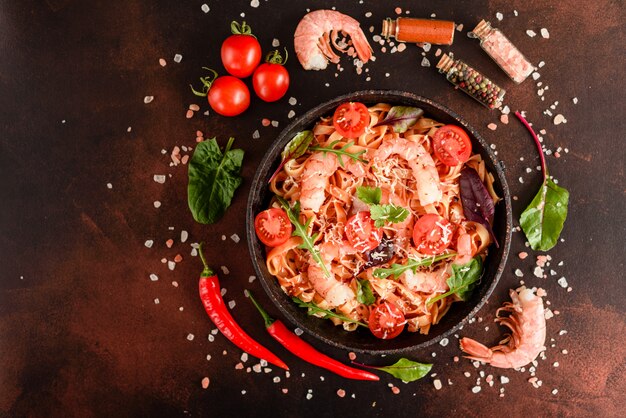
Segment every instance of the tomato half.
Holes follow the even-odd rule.
[[[207,95],[209,104],[214,111],[224,116],[235,116],[241,114],[249,107],[250,101],[250,93],[248,88],[242,81],[235,77],[229,76],[221,76],[214,80],[211,85]]]
[[[251,75],[259,64],[262,56],[261,47],[258,41],[254,36],[245,34],[236,34],[228,37],[223,43],[221,47],[221,57],[224,67],[229,74],[239,78],[245,78]]]
[[[255,231],[259,239],[266,245],[271,247],[275,247],[282,244],[287,241],[292,234],[292,225],[286,213],[283,209],[275,208],[270,208],[258,214],[255,219]]]
[[[391,339],[397,337],[404,329],[406,322],[403,312],[393,303],[386,302],[379,305],[375,308],[371,310],[368,323],[370,330],[377,338],[386,339]]]
[[[346,223],[345,230],[347,238],[352,247],[358,251],[367,251],[378,247],[382,240],[383,233],[381,228],[376,228],[372,219],[368,211],[361,211],[351,217]]]
[[[433,137],[433,144],[434,152],[438,159],[444,164],[448,166],[455,166],[464,163],[470,158],[472,149],[471,141],[467,133],[461,128],[455,125],[445,125],[437,130]]]
[[[340,105],[336,110],[333,116],[333,125],[337,131],[345,138],[356,138],[363,134],[370,121],[370,116],[367,108],[364,104],[356,102],[348,102]]]
[[[286,94],[289,86],[289,74],[283,65],[272,63],[263,63],[255,69],[253,76],[253,87],[255,92],[258,97],[267,102],[273,102],[278,100]]]
[[[414,226],[413,235],[413,241],[416,248],[420,253],[428,255],[437,255],[442,253],[450,244],[452,240],[453,232],[452,224],[444,218],[435,214],[426,214],[419,218]]]

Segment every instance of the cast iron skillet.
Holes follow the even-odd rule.
[[[281,132],[265,154],[254,177],[247,206],[246,231],[249,248],[255,269],[264,289],[286,318],[304,331],[333,346],[352,351],[371,354],[400,354],[424,348],[452,335],[480,309],[492,293],[504,269],[510,245],[512,222],[510,195],[502,167],[483,138],[461,117],[449,109],[431,100],[407,92],[395,91],[361,91],[338,97],[316,107],[299,117]],[[282,290],[274,277],[269,274],[266,267],[264,247],[254,233],[254,219],[257,214],[267,208],[272,195],[268,187],[268,180],[280,162],[280,153],[297,132],[309,129],[324,115],[331,115],[339,104],[349,101],[356,101],[371,105],[382,102],[394,105],[408,105],[422,108],[427,116],[444,123],[460,125],[468,132],[472,142],[474,152],[479,152],[486,163],[487,168],[495,177],[495,190],[504,199],[496,205],[494,221],[494,232],[500,244],[499,249],[492,245],[485,263],[485,271],[480,283],[474,291],[471,299],[466,302],[456,302],[438,324],[432,326],[428,335],[404,332],[397,338],[389,340],[378,339],[362,326],[355,332],[345,332],[341,326],[334,326],[331,321],[307,315],[306,310],[298,307]]]

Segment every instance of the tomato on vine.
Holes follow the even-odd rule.
[[[210,107],[217,113],[224,116],[235,116],[241,114],[249,107],[250,101],[250,93],[248,87],[238,78],[231,76],[218,76],[216,71],[206,67],[202,67],[212,73],[210,76],[199,78],[203,85],[202,91],[197,91],[191,85],[191,89],[194,94],[201,97],[207,97]]]
[[[232,35],[225,39],[221,47],[221,60],[227,72],[233,76],[240,78],[245,78],[251,75],[260,63],[262,55],[261,47],[256,37],[252,34],[250,26],[244,21],[241,25],[234,20],[231,24],[231,29]]]
[[[282,98],[286,93],[289,87],[290,81],[289,74],[284,66],[288,58],[287,50],[285,48],[285,57],[284,61],[278,49],[269,53],[266,58],[266,62],[258,66],[254,72],[252,81],[254,90],[258,97],[267,102],[273,102]]]

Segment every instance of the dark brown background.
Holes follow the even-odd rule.
[[[624,1],[578,2],[506,1],[404,2],[301,2],[270,0],[254,10],[247,1],[211,2],[208,15],[199,10],[203,1],[2,1],[0,10],[0,416],[230,416],[239,413],[262,416],[350,416],[485,415],[620,416],[625,408],[624,241],[624,21]],[[221,241],[221,235],[245,235],[243,217],[250,180],[265,149],[287,122],[288,100],[268,105],[255,99],[247,114],[233,119],[197,114],[191,121],[183,117],[189,103],[205,104],[187,89],[207,64],[221,71],[218,46],[228,34],[229,22],[244,12],[266,52],[275,37],[292,52],[292,33],[306,9],[332,6],[357,18],[366,30],[401,6],[416,16],[447,18],[466,25],[450,49],[504,86],[511,109],[524,109],[537,129],[545,128],[548,148],[569,147],[559,160],[548,156],[550,170],[571,192],[570,212],[560,244],[550,252],[557,275],[539,280],[532,275],[535,253],[523,262],[515,255],[524,249],[524,236],[514,233],[510,263],[489,305],[480,312],[483,322],[467,326],[462,333],[494,344],[501,330],[491,323],[497,306],[507,299],[507,289],[519,285],[513,271],[520,268],[528,285],[545,287],[552,309],[561,312],[548,322],[547,361],[541,361],[536,375],[544,384],[537,390],[527,382],[530,374],[480,367],[498,381],[492,389],[483,380],[480,394],[470,393],[479,372],[466,360],[454,364],[452,357],[460,354],[455,339],[448,346],[413,353],[412,359],[435,362],[433,370],[445,385],[437,392],[430,377],[407,385],[385,375],[378,384],[347,381],[297,360],[267,336],[255,311],[243,296],[243,287],[251,287],[272,314],[277,315],[258,283],[246,280],[254,273],[245,242]],[[335,79],[334,69],[306,73],[292,56],[288,64],[298,114],[339,94],[365,88],[404,89],[442,102],[468,119],[496,148],[507,167],[516,220],[539,186],[540,173],[524,171],[539,162],[530,138],[516,119],[492,132],[484,127],[499,118],[452,88],[433,68],[420,68],[421,49],[411,45],[403,54],[384,54],[375,46],[377,61],[369,65],[372,82],[356,75],[345,57],[341,64],[347,69]],[[225,218],[213,226],[195,225],[186,207],[186,167],[168,167],[169,158],[159,151],[178,145],[194,145],[197,128],[223,142],[232,135],[246,152],[243,184]],[[210,260],[231,270],[221,277],[227,300],[237,301],[233,314],[251,334],[291,364],[291,378],[278,371],[258,374],[233,369],[242,352],[218,334],[212,344],[206,337],[213,328],[200,305],[196,287],[200,261],[189,256],[189,242],[206,241]],[[532,79],[516,87],[465,33],[483,17],[495,22],[535,63],[544,60],[540,81],[550,86],[544,103],[540,101]],[[541,112],[557,99],[568,124],[556,126]],[[186,258],[172,273],[159,260],[180,253]],[[304,336],[321,350],[347,362],[347,354]],[[548,27],[551,39],[529,38],[524,31]],[[261,128],[262,117],[279,120],[281,128]],[[152,181],[153,174],[173,174],[163,186]],[[568,293],[555,282],[564,275],[574,290]],[[364,362],[384,364],[396,359],[359,357]],[[177,238],[182,229],[190,231],[190,241],[182,245]],[[199,384],[206,375],[212,380],[206,391]],[[387,383],[397,384],[402,393],[393,395]],[[180,65],[172,61],[175,52],[184,55]],[[155,239],[153,249],[144,248],[145,239]],[[165,248],[167,238],[176,238],[173,249]],[[154,103],[143,104],[145,95],[155,95]],[[510,384],[499,384],[501,374],[510,377]],[[340,387],[348,393],[342,400],[335,394]],[[152,271],[161,277],[156,283],[148,279]],[[506,15],[501,23],[494,18],[497,11]],[[162,56],[169,63],[163,69],[157,62]],[[506,387],[505,398],[498,398],[499,387]],[[250,138],[257,128],[262,138]],[[303,399],[311,388],[313,399]],[[154,199],[164,204],[155,210]]]

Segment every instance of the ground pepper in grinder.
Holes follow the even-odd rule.
[[[491,27],[490,23],[482,19],[472,32],[480,40],[480,44],[483,49],[500,67],[512,80],[518,84],[522,82],[536,69],[499,29]]]
[[[439,72],[445,74],[447,80],[488,108],[491,109],[499,107],[502,103],[503,98],[506,91],[476,70],[460,60],[455,60],[452,53],[448,54],[444,54],[437,65]]]
[[[388,18],[382,21],[382,31],[381,35],[388,39],[393,36],[398,42],[421,43],[428,43],[442,45],[450,45],[453,43],[455,28],[454,22],[450,21],[429,19],[407,18],[398,18],[394,20]]]

